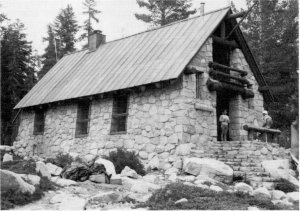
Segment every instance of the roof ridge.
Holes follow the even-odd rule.
[[[187,21],[198,18],[202,17],[206,15],[230,8],[230,6],[227,6],[225,7],[210,11],[211,12],[204,13],[204,15],[198,15],[193,17],[180,20],[174,22],[161,26],[155,27],[151,29],[146,30],[135,34],[129,35],[124,37],[109,41],[99,46],[100,48],[102,45],[106,45],[106,44],[121,40],[138,35],[144,33],[161,29],[169,26],[172,25],[182,22]],[[88,48],[84,48],[86,49],[83,49],[76,51],[65,54],[64,56],[66,56],[77,53],[81,51],[88,50]]]
[[[108,42],[107,42],[104,44],[103,45],[113,42],[117,41],[131,37],[144,33],[157,30],[167,27],[171,25],[173,25],[181,22],[188,21],[192,19],[194,19],[199,18],[212,13],[219,12],[219,11],[231,8],[230,6],[227,6],[222,8],[214,10],[213,10],[207,13],[204,13],[204,15],[198,15],[193,17],[180,20],[174,22],[161,26],[155,27],[151,29],[146,30],[138,33],[126,36],[118,39],[112,40]]]
[[[70,52],[66,54],[63,55],[66,56],[73,54],[78,53],[82,51],[88,50],[88,48],[83,48],[85,49],[78,50],[71,52]]]

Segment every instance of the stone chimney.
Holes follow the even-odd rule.
[[[206,3],[202,2],[200,4],[200,15],[203,16],[204,14],[204,10],[205,4]]]
[[[88,42],[89,50],[92,51],[96,50],[99,46],[100,45],[105,43],[106,41],[106,35],[103,35],[101,30],[94,30],[90,35],[88,39]]]

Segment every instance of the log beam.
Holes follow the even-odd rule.
[[[170,81],[171,86],[172,85],[176,83],[177,81],[177,79],[173,79],[171,80]]]
[[[278,140],[278,136],[281,132],[280,130],[276,129],[272,129],[261,127],[257,127],[253,125],[244,125],[243,128],[244,130],[248,131],[248,140],[252,141],[253,139],[254,141],[254,134],[258,132],[261,133],[262,133],[262,139],[267,142],[269,138],[274,139],[272,140],[276,141]]]
[[[258,89],[258,91],[262,92],[266,92],[270,89],[269,88],[268,86],[260,86]]]
[[[277,129],[273,129],[261,127],[257,127],[253,125],[245,125],[244,124],[243,129],[249,131],[249,130],[253,130],[257,132],[267,132],[272,133],[276,134],[274,133],[280,134],[281,132],[281,131]]]
[[[222,37],[215,36],[213,35],[212,37],[214,42],[221,45],[229,47],[232,49],[240,48],[239,47],[239,45],[235,42],[237,41],[231,40],[231,41],[220,38]]]
[[[210,91],[228,91],[241,94],[244,99],[251,98],[255,97],[254,96],[254,92],[252,90],[244,88],[230,84],[217,81],[218,80],[214,80],[210,78],[207,81],[207,86]]]
[[[241,12],[240,12],[228,15],[226,19],[227,20],[239,18],[241,18],[247,14],[247,11],[243,11]]]
[[[188,65],[185,70],[185,72],[184,70],[185,74],[189,74],[187,75],[192,74],[199,73],[203,73],[202,69],[201,71],[199,67],[192,65]]]
[[[234,68],[224,65],[214,62],[212,62],[210,61],[208,65],[210,68],[217,69],[219,68],[226,69],[240,73],[241,73],[242,76],[246,76],[248,74],[247,71],[242,70]]]
[[[144,92],[146,90],[146,86],[140,86],[140,91]]]
[[[221,26],[221,38],[224,39],[225,39],[226,29],[225,21],[222,21]]]
[[[212,76],[220,76],[225,77],[227,78],[236,80],[243,84],[246,84],[248,88],[252,85],[251,84],[247,79],[243,78],[242,78],[235,76],[222,72],[221,72],[214,70],[210,70],[209,73]]]

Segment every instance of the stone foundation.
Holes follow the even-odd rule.
[[[234,171],[234,176],[241,176],[245,180],[249,181],[252,185],[257,187],[264,186],[272,189],[275,179],[270,177],[270,176],[265,170],[262,166],[262,161],[271,160],[286,159],[290,159],[290,149],[286,149],[282,147],[275,143],[270,143],[262,142],[258,140],[252,141],[241,141],[219,142],[212,141],[210,142],[203,142],[199,144],[197,148],[193,149],[188,157],[210,158],[218,160],[223,162],[231,167]]]

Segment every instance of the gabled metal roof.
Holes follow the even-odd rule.
[[[32,106],[97,94],[108,92],[171,79],[178,78],[186,66],[216,28],[229,11],[228,7],[204,15],[180,21],[131,36],[121,39],[109,42],[100,46],[96,51],[92,52],[85,50],[64,56],[29,92],[17,105],[15,108],[19,108]]]

